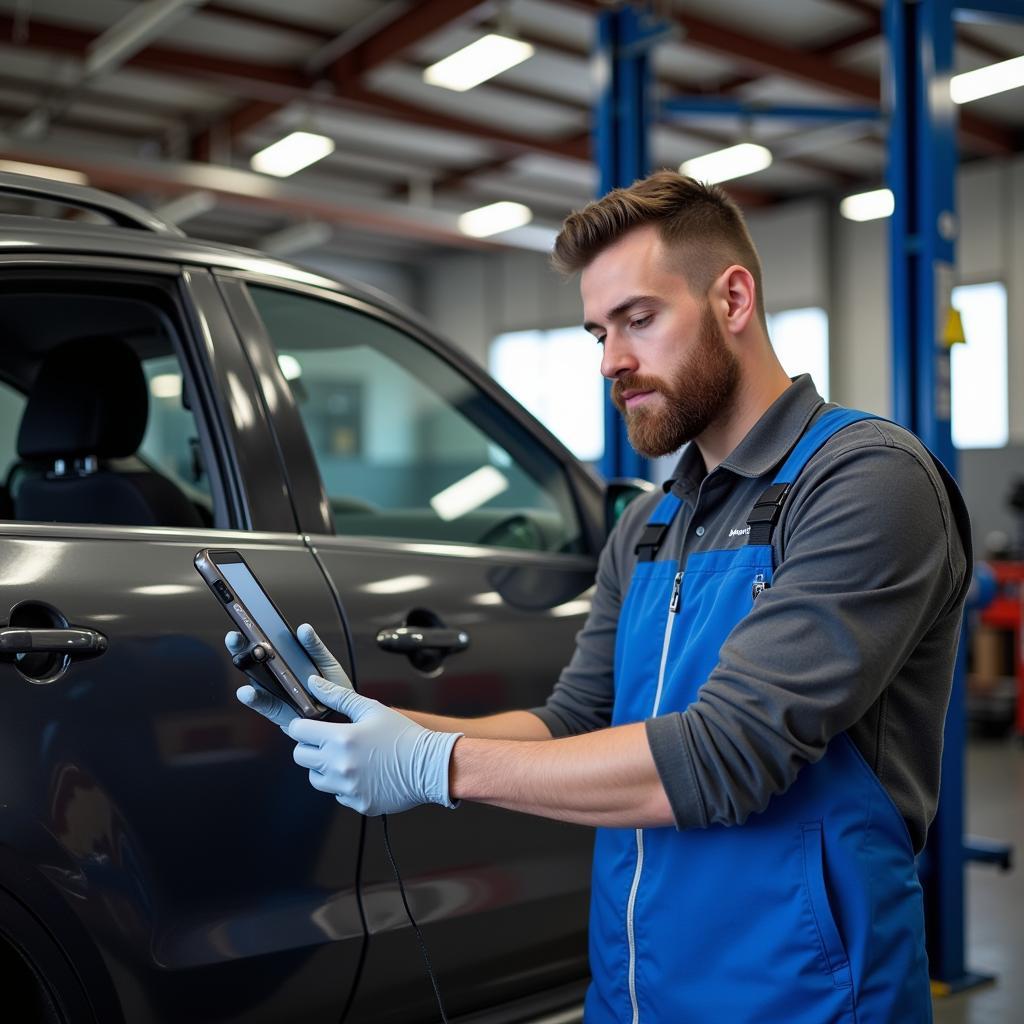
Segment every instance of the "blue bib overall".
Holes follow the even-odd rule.
[[[755,1024],[924,1024],[932,1019],[924,939],[923,905],[910,837],[899,811],[848,735],[839,734],[819,761],[805,766],[790,787],[742,825],[678,831],[673,828],[599,829],[596,839],[590,926],[591,984],[584,1009],[586,1024]],[[694,552],[682,567],[673,561],[639,560],[622,610],[616,645],[613,726],[687,709],[718,662],[721,645],[773,576],[771,533],[786,492],[811,457],[836,431],[869,415],[849,410],[827,411],[806,431],[751,514],[749,544],[738,549]],[[670,522],[680,509],[680,499],[668,494],[652,514],[647,530]]]

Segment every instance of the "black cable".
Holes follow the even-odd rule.
[[[369,929],[364,906],[362,892],[362,872],[366,835],[366,816],[360,816],[360,831],[358,844],[355,883],[356,900],[363,932],[363,938],[355,971],[347,1000],[338,1019],[338,1024],[343,1024],[347,1017],[355,1000],[368,951],[369,939]]]
[[[385,850],[398,886],[405,911],[416,935],[433,989],[443,1024],[449,1024],[438,984],[422,934],[409,905],[405,888],[391,847],[387,816],[381,815]],[[361,823],[356,876],[356,898],[363,930],[363,941],[353,981],[348,998],[340,1016],[338,1024],[343,1024],[354,1002],[368,952],[369,932],[362,895],[362,869],[366,832],[366,817],[361,815]],[[337,587],[308,535],[304,535],[303,540],[318,566],[334,600],[342,624],[348,656],[350,680],[354,690],[358,693],[355,651],[350,625]]]
[[[366,816],[360,816],[360,824],[355,881],[356,900],[363,933],[363,941],[348,997],[338,1020],[338,1024],[344,1023],[355,1001],[368,953],[369,939],[369,927],[366,915],[362,889],[362,874],[367,828]],[[304,535],[303,540],[318,566],[335,603],[342,626],[348,658],[350,680],[354,690],[358,693],[356,660],[354,643],[347,615],[338,590],[331,576],[308,535]]]
[[[420,929],[412,913],[407,897],[406,891],[393,854],[390,841],[387,815],[381,815],[385,849],[398,885],[405,911],[416,935],[433,989],[443,1024],[449,1024],[436,976],[433,970],[428,951]]]

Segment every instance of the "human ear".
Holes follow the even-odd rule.
[[[724,327],[734,335],[742,333],[755,315],[757,306],[756,285],[752,275],[744,266],[732,265],[720,274],[712,286],[712,294],[719,304],[724,313]]]

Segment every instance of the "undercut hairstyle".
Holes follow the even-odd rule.
[[[694,296],[705,296],[713,282],[729,265],[738,264],[748,270],[755,281],[757,313],[762,326],[765,322],[761,264],[742,213],[736,203],[719,186],[703,183],[673,171],[661,170],[625,188],[618,188],[567,216],[554,244],[551,263],[566,278],[586,268],[600,253],[635,228],[650,224],[655,225],[668,253],[672,269],[683,276]]]

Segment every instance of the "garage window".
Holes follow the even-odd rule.
[[[549,330],[516,331],[500,335],[493,341],[489,355],[489,368],[495,379],[572,451],[579,459],[596,464],[604,454],[604,403],[605,383],[600,371],[602,350],[586,332],[576,326]]]
[[[952,293],[952,304],[961,314],[966,344],[954,344],[951,353],[952,440],[956,448],[1004,448],[1008,441],[1007,295],[1005,286],[998,281],[955,287]]]
[[[774,349],[787,374],[792,378],[809,372],[819,394],[829,402],[829,355],[828,316],[824,309],[816,307],[805,307],[778,311],[767,316],[769,336]]]

